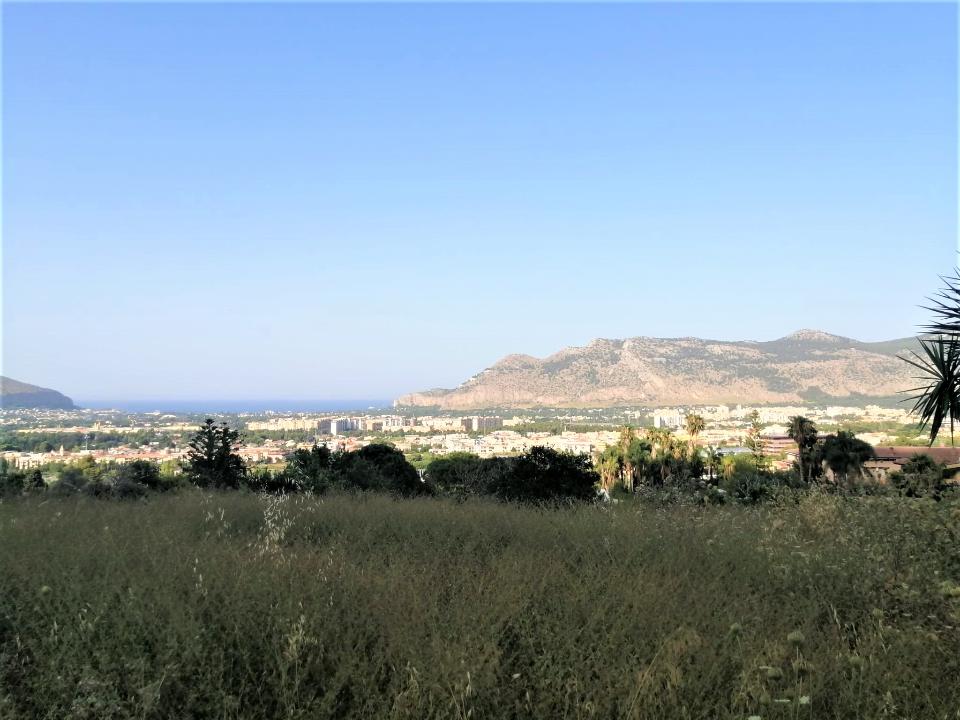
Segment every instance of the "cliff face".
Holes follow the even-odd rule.
[[[0,408],[9,409],[18,408],[55,409],[75,409],[75,405],[70,398],[57,391],[32,385],[8,378],[0,376]]]
[[[627,405],[647,405],[749,403],[797,403],[816,399],[860,397],[888,398],[914,386],[909,365],[896,357],[917,346],[913,338],[876,343],[866,343],[817,331],[804,330],[770,342],[729,342],[690,338],[666,339],[639,337],[622,340],[596,340],[583,347],[568,347],[544,359],[512,354],[453,389],[439,389],[408,394],[396,400],[402,406],[438,406],[443,409],[460,410],[500,407],[565,406],[597,407]]]

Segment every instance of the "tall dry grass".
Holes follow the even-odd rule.
[[[533,509],[484,502],[396,501],[384,497],[266,498],[248,495],[186,493],[137,503],[22,500],[0,504],[0,717],[5,718],[710,718],[957,718],[960,708],[960,509],[956,503],[810,496],[777,506],[706,508],[625,503],[613,508]]]

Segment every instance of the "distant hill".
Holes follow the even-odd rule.
[[[28,384],[6,377],[0,376],[0,408],[8,409],[16,408],[59,409],[75,409],[75,405],[71,399],[57,391]]]
[[[411,393],[397,399],[399,406],[435,406],[451,410],[522,407],[603,407],[632,405],[733,404],[890,401],[901,391],[915,386],[909,365],[896,357],[918,346],[914,338],[868,343],[813,330],[801,330],[785,337],[767,342],[706,340],[695,338],[669,339],[638,337],[622,340],[597,339],[582,347],[569,347],[543,359],[525,355],[510,355],[455,388]]]

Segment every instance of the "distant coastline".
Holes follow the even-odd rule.
[[[82,398],[75,401],[78,407],[86,409],[113,409],[136,413],[160,412],[181,413],[237,413],[250,412],[263,413],[271,410],[285,413],[296,412],[334,412],[389,408],[392,402],[388,399],[355,399],[333,400],[289,399],[275,399],[225,400],[221,399],[201,400],[178,399],[164,400],[91,400]]]

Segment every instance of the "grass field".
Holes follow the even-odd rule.
[[[960,504],[878,498],[846,499],[813,495],[775,506],[702,508],[627,502],[612,508],[531,509],[485,502],[395,501],[385,497],[266,498],[249,495],[186,493],[139,502],[23,499],[0,504],[0,718],[691,718],[958,718],[960,710]]]

